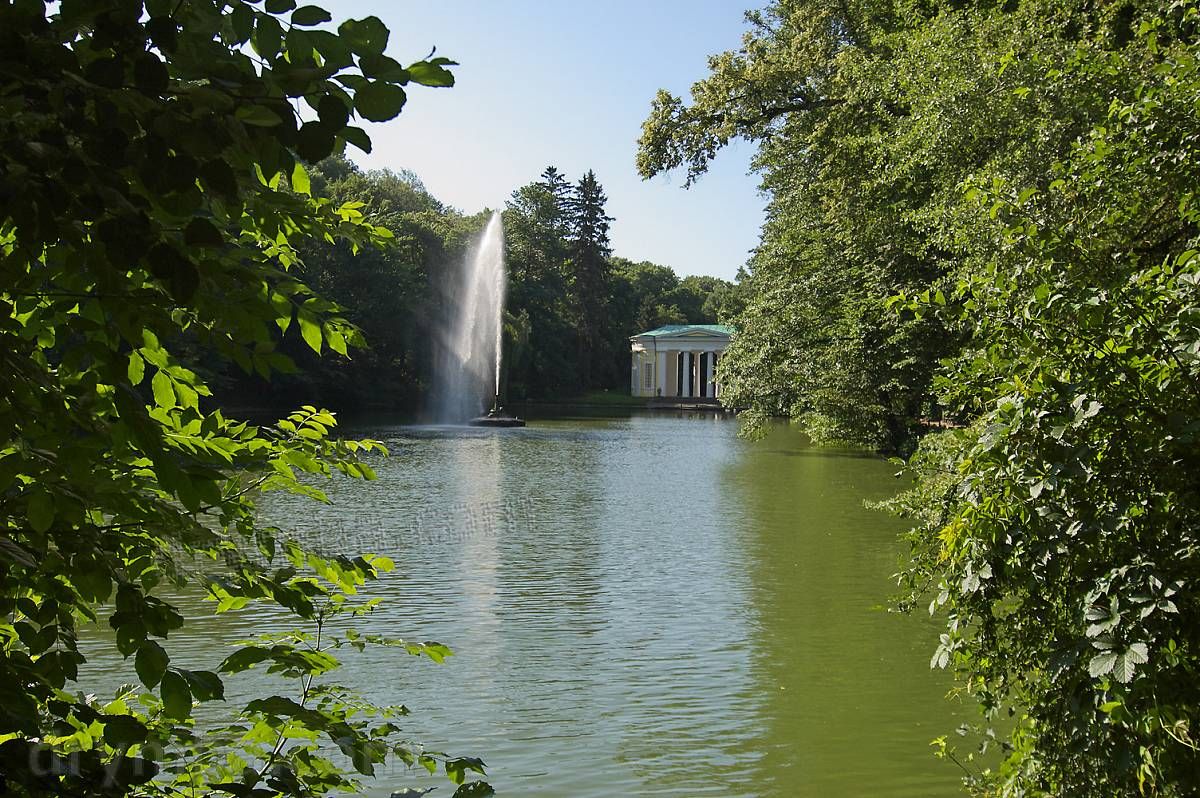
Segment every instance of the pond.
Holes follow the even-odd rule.
[[[716,414],[636,414],[618,418],[545,418],[513,431],[372,424],[347,430],[354,435],[381,438],[392,452],[370,484],[338,478],[330,487],[334,506],[268,495],[264,512],[308,541],[333,551],[371,552],[395,559],[396,569],[371,588],[385,600],[370,620],[369,631],[448,644],[456,654],[440,665],[385,649],[347,654],[341,680],[357,686],[379,703],[404,703],[412,712],[405,732],[439,750],[483,757],[500,796],[877,796],[879,798],[958,795],[958,772],[950,763],[934,759],[929,742],[960,724],[964,709],[947,700],[948,676],[928,670],[939,627],[935,621],[885,611],[902,548],[900,522],[862,506],[897,489],[892,467],[874,456],[811,447],[802,435],[783,424],[761,442],[738,439],[736,423]],[[184,665],[213,668],[233,640],[267,630],[278,620],[250,609],[215,619],[199,617],[171,652]],[[382,776],[372,795],[406,786],[442,784],[435,795],[453,792],[446,782],[423,779],[399,765]],[[231,695],[278,690],[272,678],[253,670],[231,680]],[[113,676],[130,677],[131,663],[92,658]]]

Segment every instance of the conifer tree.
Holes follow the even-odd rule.
[[[564,214],[569,203],[572,192],[572,186],[563,174],[555,166],[549,165],[541,175],[541,180],[535,184],[546,191],[555,198],[559,208]]]
[[[568,204],[570,232],[568,238],[579,317],[579,363],[584,387],[592,387],[594,379],[604,376],[592,374],[592,363],[602,345],[603,338],[601,327],[608,295],[610,242],[608,234],[611,218],[605,212],[606,196],[593,171],[589,170],[578,182]]]

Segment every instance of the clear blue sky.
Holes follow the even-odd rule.
[[[338,21],[375,14],[392,29],[388,53],[404,64],[424,57],[432,49],[459,62],[454,89],[411,88],[408,106],[396,121],[368,126],[375,148],[368,157],[349,147],[354,159],[366,168],[413,169],[437,198],[467,212],[501,206],[514,189],[534,180],[551,163],[574,179],[591,167],[608,194],[614,253],[635,260],[650,260],[674,268],[680,275],[709,274],[732,279],[757,241],[763,209],[756,178],[747,174],[754,147],[739,141],[723,152],[697,186],[684,190],[682,174],[642,182],[634,167],[637,139],[653,95],[660,87],[686,97],[690,85],[707,74],[707,55],[738,47],[744,27],[743,12],[754,0],[491,0],[450,0],[426,1],[334,0],[324,4]]]

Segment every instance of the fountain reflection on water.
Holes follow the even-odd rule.
[[[447,313],[438,332],[432,400],[434,422],[453,424],[463,423],[480,414],[500,392],[501,349],[506,281],[503,227],[501,213],[496,211],[463,260],[459,272],[447,287]]]

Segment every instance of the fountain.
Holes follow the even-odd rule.
[[[468,251],[447,299],[450,310],[438,339],[440,345],[436,358],[433,396],[436,420],[441,423],[468,423],[479,426],[524,426],[524,421],[506,414],[501,407],[501,363],[506,273],[504,259],[504,239],[501,212],[495,211],[480,237]],[[489,400],[493,400],[491,410],[485,415],[480,415]]]

